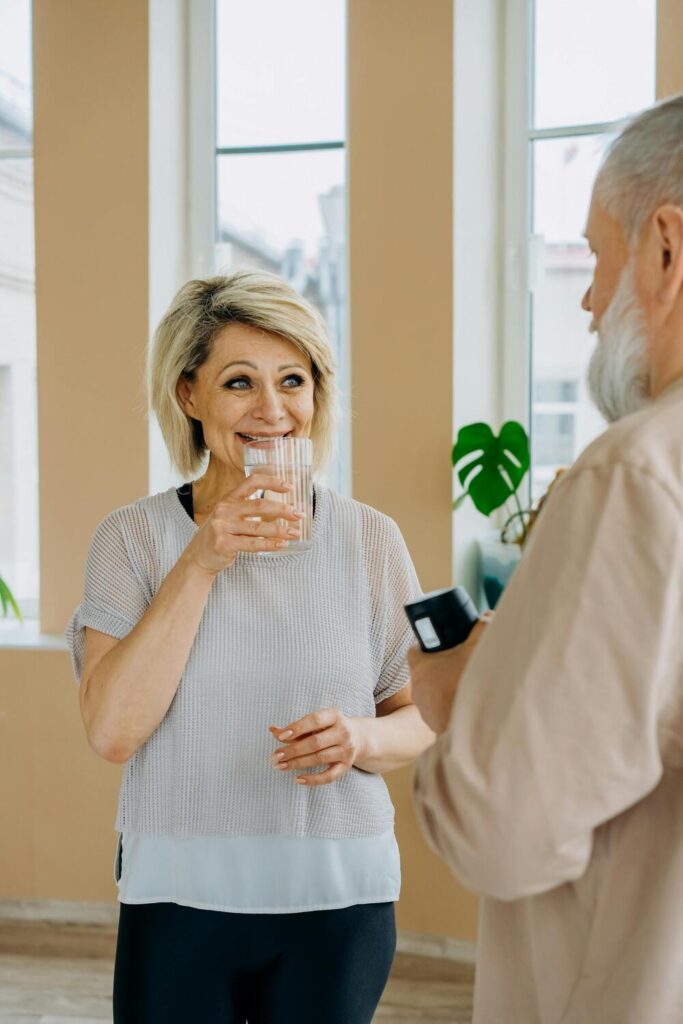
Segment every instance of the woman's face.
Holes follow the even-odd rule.
[[[212,455],[227,470],[243,474],[243,445],[248,441],[264,437],[309,436],[314,413],[314,382],[310,358],[294,345],[280,337],[243,324],[229,324],[217,334],[208,360],[197,370],[194,381],[179,380],[178,396],[185,413],[201,422],[206,444]]]

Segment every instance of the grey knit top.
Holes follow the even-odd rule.
[[[412,639],[402,605],[420,593],[413,565],[396,523],[372,508],[317,485],[312,547],[304,552],[263,555],[240,552],[234,564],[216,576],[174,700],[156,731],[127,763],[121,788],[116,828],[139,836],[301,836],[336,838],[377,835],[393,827],[393,808],[382,776],[353,769],[336,783],[320,787],[298,786],[290,774],[274,771],[269,758],[276,746],[267,726],[283,725],[319,708],[337,707],[350,716],[373,716],[376,704],[402,689],[409,679],[405,656]],[[113,511],[97,528],[87,558],[84,599],[67,628],[76,677],[80,679],[86,625],[122,640],[135,626],[197,529],[183,508],[174,488]]]

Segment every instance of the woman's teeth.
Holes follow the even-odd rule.
[[[247,441],[256,441],[287,437],[292,436],[292,431],[289,431],[284,434],[262,435],[252,435],[241,432],[238,432],[238,436]]]

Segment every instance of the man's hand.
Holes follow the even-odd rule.
[[[325,770],[320,773],[297,775],[295,780],[302,785],[320,786],[339,780],[351,769],[362,752],[363,738],[362,719],[349,717],[337,708],[326,708],[312,713],[282,728],[270,726],[270,731],[277,741],[286,745],[272,754],[273,765],[279,770],[288,771],[324,766]]]
[[[481,620],[476,624],[466,641],[453,648],[442,652],[426,653],[416,646],[409,650],[408,659],[412,680],[412,696],[425,723],[437,734],[445,732],[449,723],[453,704],[460,680],[475,648],[492,618],[492,613],[485,613]]]

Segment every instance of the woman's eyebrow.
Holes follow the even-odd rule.
[[[245,360],[239,360],[237,361],[233,361],[223,367],[220,373],[222,373],[232,366],[239,365],[245,365],[257,371],[258,367],[252,362]],[[285,364],[278,367],[278,372],[282,372],[286,369],[290,369],[295,368],[303,370],[307,368],[301,364],[298,364]]]
[[[239,360],[237,361],[233,361],[223,367],[220,373],[222,373],[226,370],[232,366],[237,365],[245,365],[250,367],[255,370],[259,370],[257,366],[251,362],[244,360]]]

